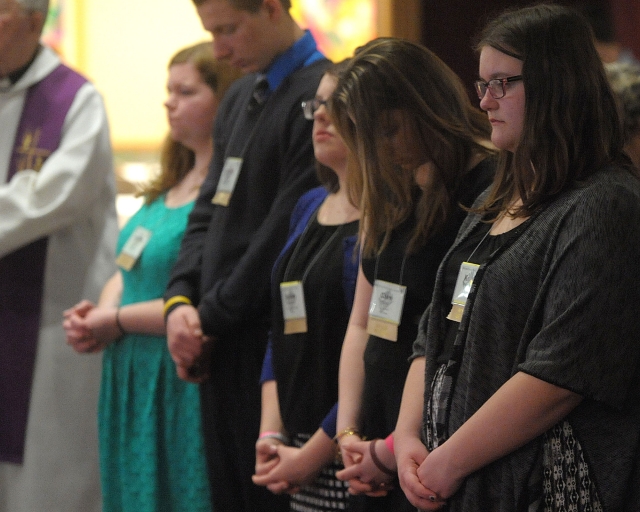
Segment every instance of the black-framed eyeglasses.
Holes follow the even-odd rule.
[[[302,102],[301,104],[303,111],[305,119],[310,120],[314,120],[314,114],[322,105],[327,106],[327,100],[323,100],[316,98]]]
[[[479,99],[482,100],[488,89],[492,99],[500,99],[504,97],[506,93],[506,84],[522,80],[522,75],[517,75],[508,77],[493,79],[486,82],[479,80],[474,83]]]

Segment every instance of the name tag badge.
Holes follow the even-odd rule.
[[[463,262],[461,265],[454,290],[452,301],[452,308],[447,317],[448,320],[459,322],[461,321],[466,303],[476,274],[480,266],[480,265],[467,262]]]
[[[369,308],[369,313],[367,325],[367,332],[372,335],[395,342],[398,338],[398,325],[400,324],[406,292],[406,286],[401,285],[379,280],[375,280],[373,291]]]
[[[307,333],[307,324],[306,311],[304,297],[303,285],[301,281],[292,281],[290,282],[284,282],[280,284],[280,288],[284,322],[284,334]]]
[[[116,264],[122,268],[128,271],[132,269],[144,249],[148,243],[152,235],[151,231],[141,226],[137,226],[122,248],[121,252],[116,259]]]
[[[243,161],[243,158],[233,157],[228,157],[225,162],[215,194],[211,202],[218,205],[224,206],[228,206],[239,176]]]

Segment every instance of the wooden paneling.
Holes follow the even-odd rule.
[[[391,36],[403,38],[418,42],[421,42],[422,22],[422,6],[427,3],[420,0],[378,0],[378,34],[381,36]]]
[[[624,47],[631,49],[636,58],[640,59],[640,1],[636,0],[610,0],[611,7],[616,27],[617,39]]]

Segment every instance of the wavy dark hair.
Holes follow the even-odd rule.
[[[212,89],[220,102],[233,81],[241,76],[241,72],[226,63],[215,59],[211,42],[202,42],[178,51],[170,60],[168,68],[177,64],[192,63],[200,75],[202,81]],[[184,176],[192,169],[195,162],[195,155],[193,151],[167,135],[164,140],[161,150],[160,161],[160,174],[140,189],[142,190],[137,195],[145,197],[145,202],[150,203],[181,181]]]
[[[366,222],[360,224],[364,254],[368,256],[380,252],[387,244],[392,231],[412,215],[416,216],[416,226],[407,247],[407,253],[414,252],[444,225],[456,203],[459,187],[473,157],[478,154],[490,155],[494,152],[488,147],[490,128],[486,115],[472,105],[466,90],[458,76],[432,52],[421,45],[397,38],[378,38],[358,49],[340,78],[330,103],[330,112],[337,128],[353,156],[352,166],[360,172],[349,172],[349,192],[354,203],[358,205]],[[434,163],[435,171],[427,190],[423,191],[416,185],[413,172],[399,168],[388,140],[389,119],[394,111],[402,113],[424,152],[425,159]]]
[[[623,139],[614,96],[593,42],[593,34],[587,21],[576,10],[558,5],[541,4],[529,7],[505,11],[489,22],[480,34],[476,47],[477,52],[488,46],[522,61],[522,72],[525,95],[525,111],[521,138],[515,153],[501,151],[493,187],[487,200],[479,211],[495,216],[506,210],[516,217],[526,217],[561,194],[611,163],[632,170],[629,159],[623,154]],[[521,198],[522,206],[514,209],[509,207],[517,196]]]

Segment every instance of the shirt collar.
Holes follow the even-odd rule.
[[[304,35],[294,43],[291,47],[281,54],[276,57],[265,73],[271,91],[274,91],[284,79],[298,69],[310,64],[325,57],[317,50],[316,43],[310,31],[306,30]]]

